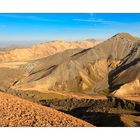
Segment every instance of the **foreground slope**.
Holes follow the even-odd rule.
[[[57,111],[53,109],[39,105],[36,104],[19,98],[5,93],[0,92],[0,126],[93,126],[81,120]]]

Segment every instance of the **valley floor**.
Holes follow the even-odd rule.
[[[44,93],[37,91],[30,90],[32,91],[24,90],[26,91],[20,90],[22,91],[13,91],[13,93],[9,93],[18,96],[27,100],[29,100],[38,104],[49,107],[69,115],[73,116],[89,123],[95,126],[104,127],[109,127],[114,126],[112,127],[125,126],[140,126],[140,100],[134,101],[136,100],[131,100],[136,98],[130,96],[127,100],[118,98],[103,96],[105,95],[99,95],[95,94],[95,95],[80,93],[72,92],[61,92],[63,93],[57,92],[52,92]]]

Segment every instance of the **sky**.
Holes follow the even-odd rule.
[[[90,38],[101,39],[106,39],[120,32],[127,32],[136,36],[140,36],[140,14],[110,14],[108,13],[104,14],[93,13],[81,14],[83,13],[77,14],[44,14],[17,14],[13,13],[9,14],[2,14],[1,12],[0,17],[0,41],[34,41],[40,41],[61,40],[69,40],[67,41],[75,40],[92,39]]]

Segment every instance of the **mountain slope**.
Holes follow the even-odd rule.
[[[100,94],[117,96],[126,96],[131,95],[129,96],[135,95],[139,96],[140,92],[139,78],[139,70],[140,66],[139,62],[140,50],[140,43],[139,38],[133,36],[127,33],[120,33],[115,35],[107,40],[91,48],[84,49],[81,47],[67,50],[45,57],[27,62],[23,65],[18,68],[14,69],[9,69],[5,68],[0,70],[3,74],[2,74],[0,82],[1,84],[0,89],[3,91],[10,91],[10,89],[17,90],[34,90],[43,92],[54,91],[60,92],[64,91],[69,92],[69,91],[74,92],[81,92],[95,94]],[[13,75],[10,76],[10,71],[13,71]],[[8,83],[6,75],[7,71],[8,73]]]
[[[135,43],[134,47],[127,56],[123,59],[121,64],[120,65],[115,71],[111,73],[112,79],[112,83],[111,87],[113,91],[114,90],[117,88],[117,91],[114,91],[113,95],[114,94],[116,96],[132,96],[140,95],[140,81],[139,83],[140,77],[140,70],[139,72],[140,66],[140,41],[139,41]]]
[[[135,45],[138,39],[135,37],[127,33],[120,33],[116,35],[107,40],[92,48],[86,49],[74,54],[66,59],[57,63],[54,61],[53,62],[50,59],[51,64],[49,66],[46,60],[44,64],[43,65],[41,70],[41,68],[33,73],[31,73],[25,78],[24,78],[17,83],[14,87],[15,88],[26,89],[44,90],[69,91],[81,91],[95,93],[105,94],[109,94],[112,82],[112,78],[111,74],[121,63],[122,65],[122,60],[124,60],[135,47]],[[37,65],[30,70],[31,71],[34,69],[38,69],[38,65]],[[57,62],[57,57],[55,55],[52,56],[54,60],[55,60],[55,56]],[[35,60],[34,62],[31,64],[35,64]],[[27,69],[27,64],[26,67]]]
[[[43,43],[36,45],[33,46],[28,48],[18,48],[10,50],[4,51],[0,51],[0,62],[4,62],[19,61],[25,61],[37,59],[42,58],[46,56],[46,57],[50,55],[57,54],[55,53],[61,52],[68,49],[81,48],[89,48],[94,46],[100,43],[101,41],[92,39],[94,40],[77,41],[73,42],[56,41],[49,42]]]
[[[0,92],[0,126],[19,126],[42,126],[72,126],[94,126],[90,124],[81,120],[65,114],[50,108],[46,107],[30,102],[8,94]]]

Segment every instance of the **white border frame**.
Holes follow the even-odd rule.
[[[107,12],[116,13],[135,13],[140,12],[140,0],[0,0],[0,13],[10,13],[8,12],[17,13],[57,13],[55,12],[60,13],[95,13],[109,13]]]
[[[0,0],[0,13],[140,13],[140,0]],[[126,140],[124,139],[130,140],[134,139],[134,140],[139,138],[139,128],[133,129],[135,128],[0,128],[0,139],[3,140],[50,140],[60,140],[58,139],[65,140],[93,140],[91,139],[103,140],[107,139],[108,140],[116,140],[121,139]]]

